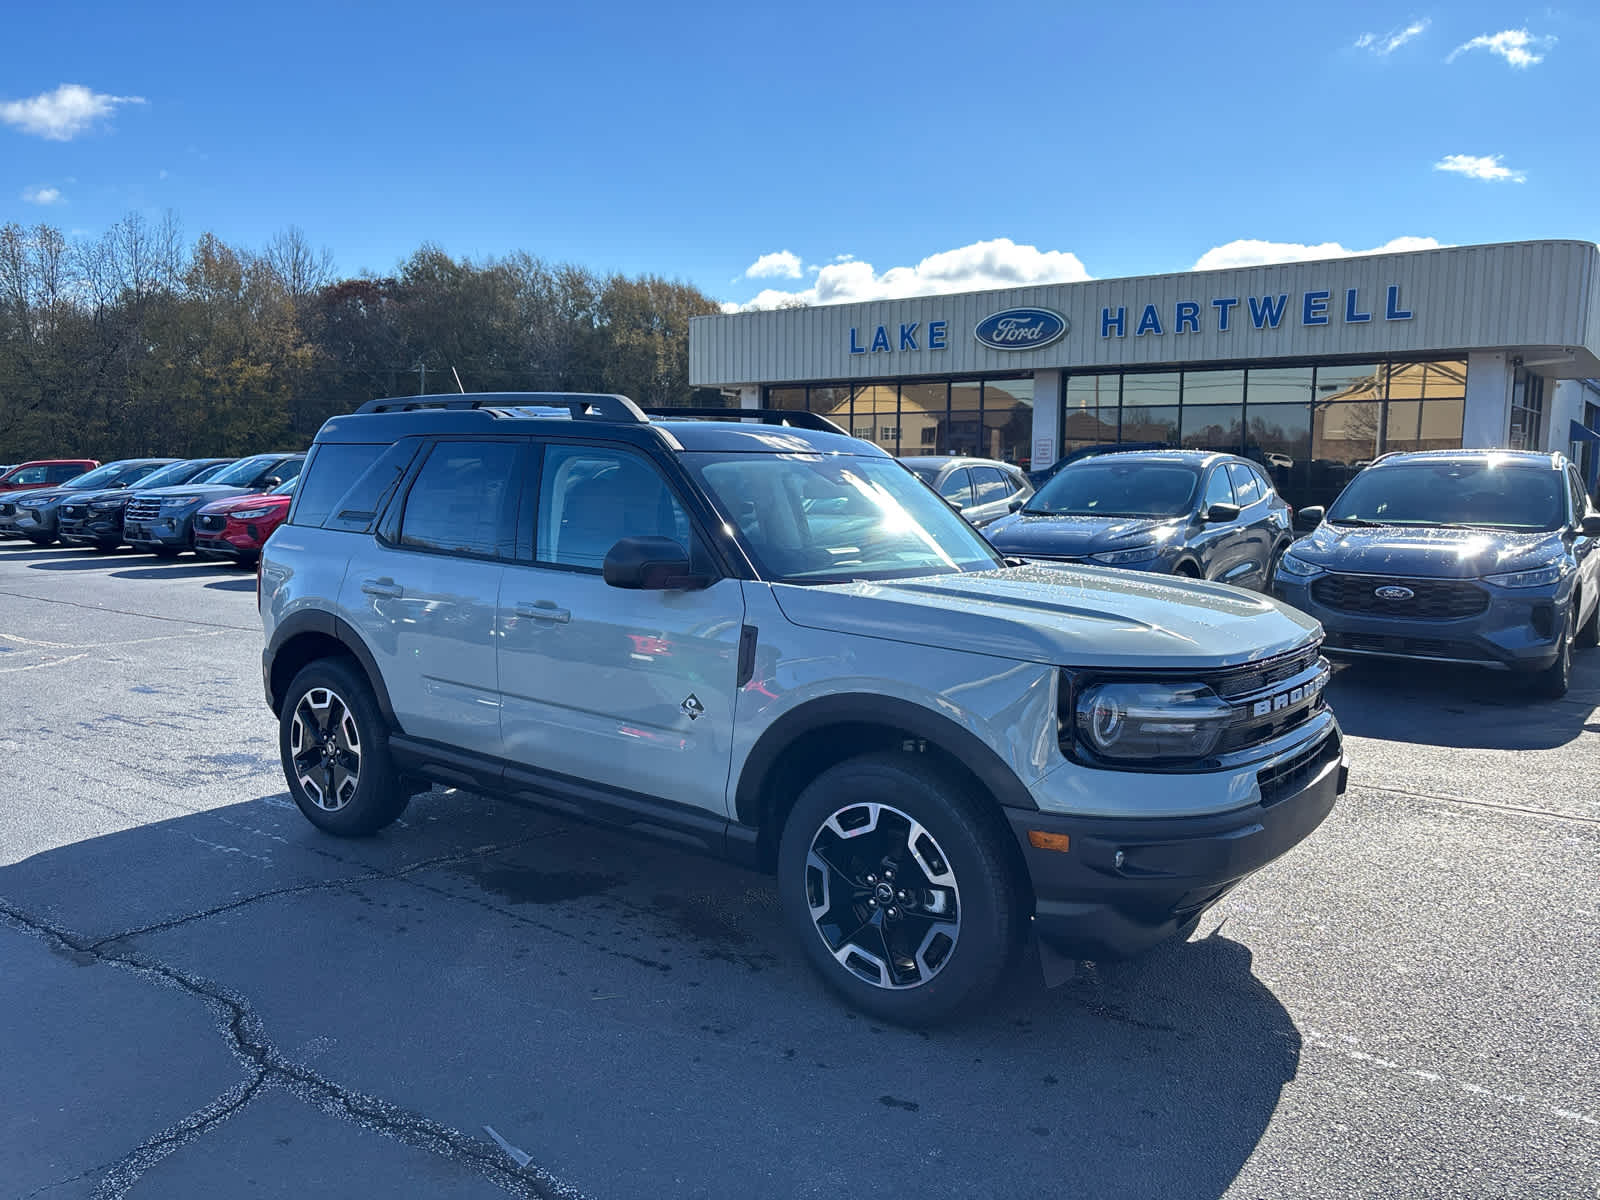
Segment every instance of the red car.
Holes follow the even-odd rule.
[[[294,476],[271,492],[231,496],[202,507],[194,518],[194,545],[197,555],[208,558],[250,564],[256,561],[266,540],[287,517],[295,484],[300,476]]]
[[[55,487],[101,465],[98,460],[82,459],[60,459],[56,460],[35,460],[19,464],[0,474],[0,493],[28,489],[37,489]]]

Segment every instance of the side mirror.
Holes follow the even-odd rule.
[[[258,490],[263,491],[269,491],[281,485],[283,481],[279,476],[273,475],[257,480]]]
[[[1239,505],[1231,503],[1218,503],[1213,505],[1204,513],[1204,518],[1207,523],[1226,523],[1236,521],[1243,511]]]
[[[1581,535],[1587,537],[1600,537],[1600,514],[1590,514],[1581,518],[1579,523],[1578,530]]]
[[[707,577],[692,575],[688,552],[674,539],[656,536],[622,538],[608,552],[603,563],[603,578],[609,586],[631,590],[688,590],[708,586],[711,581]]]
[[[1312,532],[1321,524],[1327,514],[1324,506],[1311,506],[1297,510],[1294,519],[1294,529],[1298,532]]]
[[[1008,502],[1008,511],[1012,513],[1017,513],[1023,507],[1025,502],[1022,498],[1014,497]]]

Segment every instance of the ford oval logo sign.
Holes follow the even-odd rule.
[[[1390,601],[1403,601],[1413,599],[1415,595],[1414,590],[1401,586],[1390,585],[1376,588],[1373,594],[1380,599]]]
[[[974,335],[978,342],[993,349],[1011,351],[1039,349],[1056,341],[1069,331],[1069,323],[1065,317],[1053,311],[1040,308],[1013,308],[990,315],[976,325]]]

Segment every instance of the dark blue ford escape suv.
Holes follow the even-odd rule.
[[[1328,509],[1302,509],[1298,523],[1315,531],[1295,543],[1278,564],[1275,594],[1323,623],[1328,653],[1462,663],[1528,673],[1537,692],[1553,699],[1567,694],[1574,647],[1600,644],[1600,522],[1576,468],[1560,454],[1485,450],[1391,453],[1358,473]]]

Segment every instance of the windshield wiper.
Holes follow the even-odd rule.
[[[1344,525],[1364,527],[1379,527],[1393,522],[1376,521],[1358,517],[1333,518],[1329,517],[1328,522],[1335,525]]]

